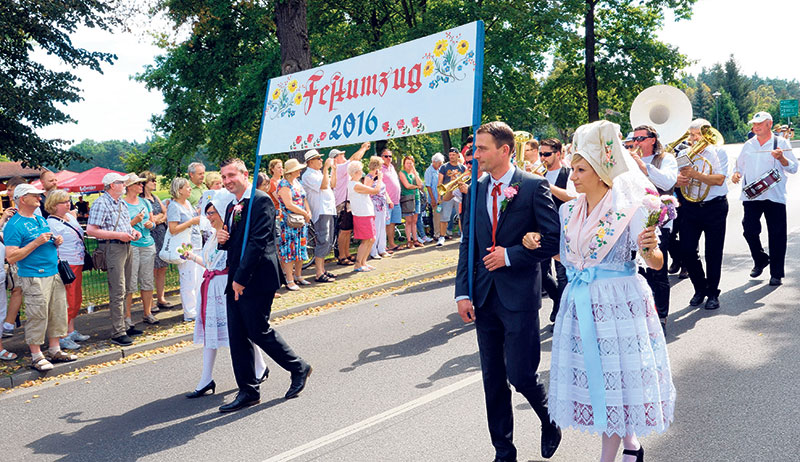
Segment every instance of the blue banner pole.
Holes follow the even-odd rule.
[[[473,109],[473,115],[472,174],[470,192],[470,215],[468,235],[470,244],[468,250],[468,283],[470,300],[474,300],[473,295],[473,270],[475,263],[475,243],[474,239],[475,221],[476,197],[478,173],[478,164],[475,158],[476,132],[481,125],[482,113],[482,89],[484,58],[484,21],[478,20],[476,24],[477,29],[476,34],[476,66]]]
[[[253,204],[253,198],[255,194],[257,185],[257,180],[261,162],[261,155],[259,155],[265,122],[269,92],[269,83],[268,81],[264,102],[264,106],[262,111],[262,115],[256,152],[256,156],[255,165],[252,177],[251,193],[246,215],[244,237],[243,235],[242,250],[240,259],[244,258],[249,232],[250,217]]]

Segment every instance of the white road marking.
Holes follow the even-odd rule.
[[[283,462],[291,460],[378,424],[400,415],[478,382],[481,381],[481,373],[476,373],[471,376],[396,407],[319,438],[310,442],[265,460],[264,462]]]

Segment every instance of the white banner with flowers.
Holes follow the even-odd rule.
[[[484,23],[475,22],[382,50],[270,80],[259,144],[259,155],[335,146],[421,134],[472,125],[477,55],[484,50],[475,48],[478,29]]]

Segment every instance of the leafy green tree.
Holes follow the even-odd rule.
[[[109,53],[93,52],[73,45],[69,35],[81,26],[109,30],[117,21],[108,15],[112,11],[108,3],[100,0],[15,0],[3,2],[0,8],[0,96],[0,152],[12,159],[22,161],[24,165],[38,167],[46,164],[57,168],[76,158],[76,151],[65,151],[66,140],[41,138],[34,130],[50,125],[75,121],[56,105],[83,100],[76,85],[78,78],[72,72],[52,70],[33,60],[31,54],[37,47],[59,58],[66,65],[73,68],[84,66],[101,73],[101,63],[113,63],[116,56]]]
[[[723,135],[727,143],[743,142],[749,129],[739,116],[735,103],[730,94],[725,89],[721,89],[716,106],[712,110],[708,119]]]
[[[700,83],[699,86],[694,93],[694,97],[691,99],[694,118],[702,118],[709,119],[713,111],[715,103],[711,92],[708,86],[704,83]]]

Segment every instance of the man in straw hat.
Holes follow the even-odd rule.
[[[470,237],[470,213],[469,194],[465,195],[462,240],[460,246],[455,292],[459,315],[467,323],[475,321],[483,379],[489,430],[497,461],[517,461],[517,450],[513,443],[513,415],[509,383],[526,398],[540,419],[542,427],[541,446],[543,457],[548,458],[553,455],[561,440],[561,431],[549,420],[545,388],[536,375],[540,357],[540,345],[538,312],[541,304],[540,263],[558,253],[558,238],[560,230],[557,213],[546,180],[523,171],[509,163],[515,141],[512,129],[504,122],[491,122],[481,126],[475,134],[476,158],[485,175],[472,187],[476,187],[475,233]],[[535,250],[528,250],[522,246],[522,237],[529,231],[541,232],[541,247]],[[471,245],[475,253],[475,268],[468,268],[468,255]],[[473,285],[471,294],[468,282],[469,272],[473,272]]]

